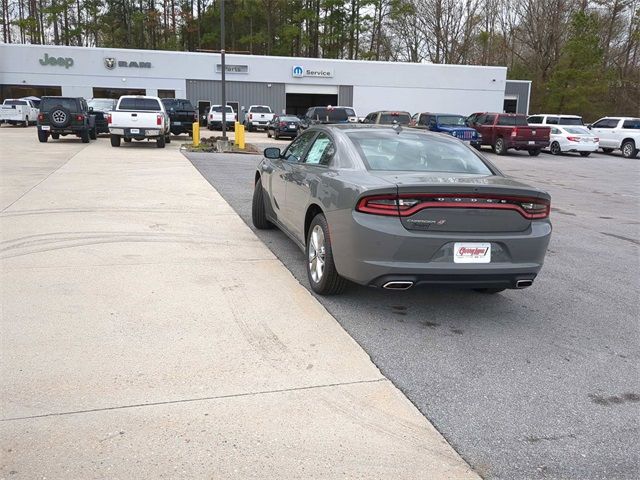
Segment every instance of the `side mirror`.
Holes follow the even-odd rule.
[[[91,112],[95,111],[94,110],[94,108],[93,107],[89,107],[88,111]]]
[[[592,124],[588,124],[587,127],[590,131],[591,130],[593,126]]]
[[[279,148],[275,147],[270,147],[265,149],[263,153],[265,158],[272,159],[277,159],[281,158],[281,152]]]

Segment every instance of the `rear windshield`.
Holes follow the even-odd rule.
[[[355,110],[354,110],[350,108],[346,108],[344,109],[348,116],[353,117],[357,116],[356,115]]]
[[[349,114],[346,109],[342,108],[335,108],[331,109],[323,108],[315,108],[311,113],[311,119],[323,122],[347,122]]]
[[[592,135],[590,131],[585,128],[575,127],[565,127],[564,130],[569,133],[571,134],[588,135]]]
[[[297,123],[300,121],[297,117],[293,116],[283,116],[278,118],[280,119],[278,120],[285,122],[290,122]]]
[[[438,172],[489,175],[493,174],[483,161],[464,144],[453,139],[422,135],[406,132],[399,135],[392,131],[365,131],[347,134],[356,147],[369,170],[388,171]]]
[[[252,107],[250,110],[251,113],[272,113],[270,107],[264,106],[258,106],[256,107]]]
[[[222,106],[213,106],[210,111],[214,113],[222,113]],[[229,113],[233,113],[233,111],[232,107],[228,106],[226,108],[226,112]]]
[[[629,120],[625,120],[623,123],[623,127],[621,128],[630,129],[640,129],[640,119],[633,119]]]
[[[411,118],[408,113],[398,112],[393,112],[391,113],[383,113],[380,115],[379,124],[392,124],[395,122],[402,125],[409,125]]]
[[[105,111],[112,110],[115,105],[115,101],[110,99],[91,99],[87,101],[89,107],[91,107],[95,110],[101,111]]]
[[[163,99],[162,101],[166,109],[183,110],[195,110],[189,100],[183,99]]]
[[[49,111],[55,107],[62,107],[67,109],[73,111],[77,109],[77,100],[74,98],[52,97],[50,98],[44,98],[41,103],[40,109],[43,111]]]
[[[522,116],[518,115],[500,115],[498,119],[497,125],[506,126],[527,126],[528,124],[527,118],[523,114]]]
[[[6,105],[27,105],[27,102],[23,100],[5,100],[3,104]]]
[[[466,126],[466,118],[462,116],[454,115],[448,115],[444,116],[438,116],[438,123],[443,126]]]
[[[563,125],[583,125],[583,123],[582,118],[570,117],[560,117],[560,124]]]
[[[157,99],[151,98],[139,98],[121,98],[118,108],[120,110],[143,111],[161,111],[162,109]]]

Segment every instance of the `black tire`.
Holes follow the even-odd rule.
[[[50,134],[52,139],[57,140],[59,139],[60,135],[61,134],[56,133],[52,133]]]
[[[331,241],[328,224],[324,215],[320,213],[314,217],[311,223],[307,237],[305,252],[306,254],[306,268],[309,281],[312,290],[320,295],[334,295],[342,293],[347,285],[347,281],[339,275],[336,269],[333,257],[331,245]],[[322,231],[324,240],[324,267],[322,275],[316,281],[313,277],[310,259],[310,252],[314,231],[317,226]]]
[[[132,139],[130,138],[126,138],[126,137],[123,139],[125,143],[131,143],[132,141]]]
[[[531,156],[536,156],[540,155],[541,151],[541,149],[536,149],[532,150],[528,150],[528,154]]]
[[[580,156],[584,157],[588,157],[591,153],[592,152],[579,152],[580,154]]]
[[[558,142],[556,141],[555,141],[551,143],[550,148],[550,153],[553,155],[559,155],[562,153],[561,148]]]
[[[602,151],[605,153],[612,153],[614,149],[612,148],[604,148],[603,146]]]
[[[111,146],[114,147],[120,147],[121,143],[121,136],[117,135],[111,134],[110,138]],[[124,140],[127,141],[127,139]],[[129,139],[128,139],[129,141],[131,140]]]
[[[264,192],[262,186],[261,180],[258,180],[255,185],[252,202],[252,222],[255,227],[256,228],[261,230],[273,228],[273,224],[269,222],[266,215],[265,200]]]
[[[211,131],[213,130],[213,126],[210,124],[207,125],[208,130],[212,130]]]
[[[28,117],[26,117],[24,123],[23,121],[22,127],[28,127],[30,123]]]
[[[161,136],[157,138],[156,143],[157,148],[165,148],[165,137],[163,136]]]
[[[93,127],[89,132],[90,139],[92,140],[96,140],[97,138],[97,131],[96,127]]]
[[[80,136],[82,143],[89,143],[90,141],[90,133],[88,129],[85,129],[81,130]]]
[[[632,140],[626,140],[622,143],[621,148],[622,154],[624,158],[636,158],[638,154],[638,149],[637,149],[634,141]]]
[[[65,128],[70,124],[71,120],[71,114],[68,109],[61,106],[57,106],[52,109],[49,114],[49,118],[52,125],[58,128]]]
[[[269,129],[267,129],[267,137],[270,138],[272,137],[271,133]]]
[[[171,143],[171,139],[170,135],[167,135],[165,138],[165,143],[167,144]]]
[[[473,290],[479,293],[486,294],[497,294],[507,289],[504,288],[475,288]]]
[[[280,137],[277,130],[274,130],[274,134],[273,137],[277,140],[279,140]]]
[[[493,146],[493,150],[496,155],[501,155],[499,156],[505,155],[507,150],[505,146],[504,141],[502,138],[497,138],[494,143]]]
[[[46,143],[48,139],[49,135],[48,132],[38,129],[38,139],[40,143]]]
[[[248,123],[247,126],[247,131],[249,132],[253,132],[254,130],[254,129],[251,123]]]

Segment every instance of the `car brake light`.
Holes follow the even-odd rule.
[[[424,209],[431,208],[472,208],[506,210],[515,210],[527,219],[539,219],[548,218],[550,211],[550,202],[545,199],[484,194],[450,194],[434,194],[378,195],[365,197],[359,200],[356,206],[356,211],[369,214],[402,217],[410,216]]]
[[[287,125],[287,123],[283,121],[281,121],[280,123],[279,121],[279,126],[282,127],[286,127]]]
[[[249,115],[249,120],[252,120],[253,119],[253,115],[251,112]]]
[[[157,115],[157,124],[158,126],[162,125],[163,116],[161,115]]]
[[[580,138],[578,137],[570,136],[566,136],[567,140],[574,142],[579,142],[580,140]]]
[[[107,122],[108,124],[112,124],[112,116],[113,115],[109,114],[107,116]]]
[[[516,126],[512,131],[511,133],[511,137],[516,137],[518,134],[518,129]]]
[[[39,115],[38,113],[38,119],[39,121],[43,121],[44,119],[44,114],[40,113]]]
[[[75,119],[78,121],[83,121],[84,119],[84,115],[76,115]]]

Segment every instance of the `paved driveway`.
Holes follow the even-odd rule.
[[[518,152],[502,158],[486,153],[507,173],[547,189],[552,193],[554,232],[545,267],[532,288],[522,291],[509,291],[493,297],[465,291],[415,289],[404,292],[390,292],[352,286],[343,296],[319,299],[372,358],[378,367],[410,398],[476,470],[488,478],[514,479],[561,478],[586,479],[639,478],[640,466],[637,443],[640,406],[638,275],[640,191],[640,161],[597,153],[586,159],[571,155],[555,157],[545,154],[535,158]],[[189,158],[246,222],[250,223],[252,181],[258,156],[189,154]],[[307,288],[303,254],[279,231],[261,231],[257,234]]]

